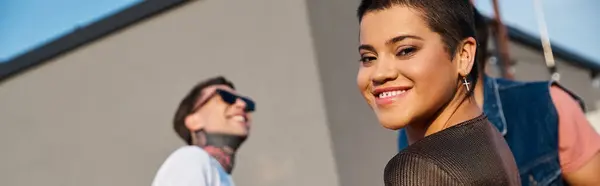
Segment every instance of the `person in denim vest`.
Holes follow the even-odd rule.
[[[477,60],[481,73],[479,82],[475,88],[475,97],[477,102],[489,119],[499,130],[507,141],[516,160],[523,185],[600,185],[600,137],[585,118],[582,100],[574,94],[553,81],[531,82],[523,82],[487,77],[484,72],[487,49],[488,28],[484,18],[475,10],[477,33],[477,40],[481,41],[477,53]],[[400,129],[398,140],[399,149],[403,149],[416,141],[407,138],[405,131]]]

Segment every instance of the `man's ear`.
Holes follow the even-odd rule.
[[[477,46],[476,40],[472,37],[468,37],[462,41],[457,49],[457,57],[456,62],[457,68],[459,75],[464,77],[468,75],[471,71],[474,65]]]
[[[191,131],[195,131],[200,130],[200,129],[205,126],[202,126],[202,122],[200,122],[200,118],[199,118],[198,114],[190,114],[192,115],[188,115],[185,119],[185,125],[187,129]]]

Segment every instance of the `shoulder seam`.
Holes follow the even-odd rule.
[[[449,173],[448,171],[438,164],[438,160],[437,162],[434,157],[428,156],[424,154],[407,151],[405,152],[401,152],[401,154],[399,155],[405,154],[409,156],[412,156],[427,163],[433,164],[433,165],[444,173],[448,175],[449,175],[450,178],[458,183],[462,183],[461,182],[455,175]]]

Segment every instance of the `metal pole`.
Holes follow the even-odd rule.
[[[560,81],[560,74],[557,72],[550,41],[548,32],[543,11],[543,6],[540,0],[533,0],[535,12],[536,12],[537,21],[540,34],[540,37],[544,54],[546,65],[550,72],[551,76],[552,79],[556,81]]]
[[[497,0],[492,0],[495,14],[494,18],[496,23],[496,43],[498,53],[498,57],[502,76],[507,79],[514,79],[513,75],[510,70],[511,65],[510,62],[510,57],[508,47],[508,40],[506,28],[502,22],[499,7]]]

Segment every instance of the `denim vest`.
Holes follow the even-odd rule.
[[[531,185],[565,185],[561,173],[558,152],[558,115],[550,94],[550,86],[555,85],[571,95],[581,106],[584,109],[583,103],[579,97],[554,82],[542,81],[544,82],[520,82],[494,78],[484,77],[484,100],[483,111],[487,115],[490,122],[495,125],[502,134],[507,142],[515,158],[521,177],[522,185],[526,186]],[[408,146],[405,130],[399,131],[398,143],[400,150]]]

